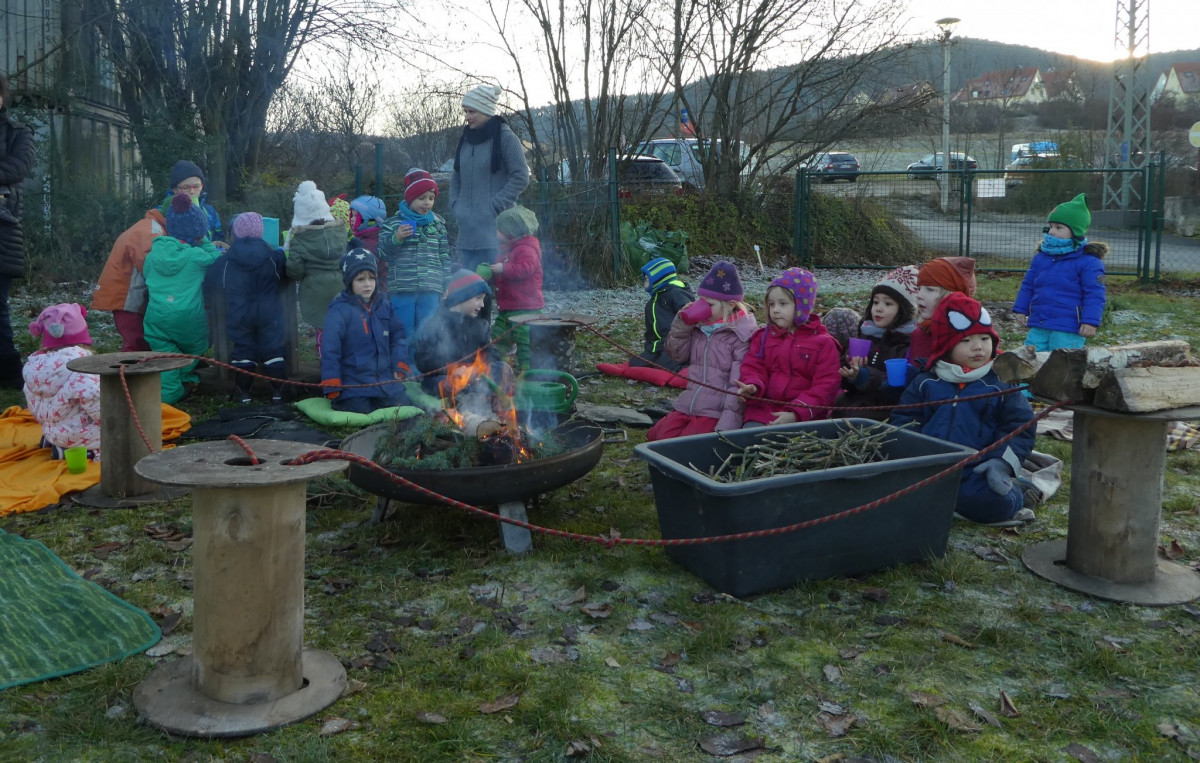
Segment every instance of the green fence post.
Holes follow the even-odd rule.
[[[375,153],[375,185],[374,194],[382,199],[383,193],[383,144],[379,142],[374,143]]]
[[[802,223],[803,191],[803,185],[806,175],[805,169],[801,168],[797,173],[794,186],[793,201],[793,239],[792,246],[793,262],[803,263]]]
[[[622,252],[620,229],[621,224],[618,192],[616,148],[610,148],[608,156],[608,189],[610,213],[611,243],[613,250],[613,276],[614,284],[619,282],[621,269],[620,264],[620,259]]]
[[[1159,213],[1165,204],[1165,179],[1166,175],[1165,160],[1165,151],[1160,151],[1158,169],[1156,175],[1158,186],[1154,208],[1153,226],[1154,248],[1154,282],[1158,284],[1160,277],[1161,251],[1161,241],[1164,222],[1164,215]]]

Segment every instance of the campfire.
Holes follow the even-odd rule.
[[[481,350],[477,351],[473,359],[466,363],[449,364],[445,378],[438,385],[443,407],[443,415],[466,435],[476,437],[480,444],[479,465],[498,465],[524,462],[532,459],[534,455],[529,443],[533,440],[528,431],[519,426],[512,395],[490,377],[492,367]]]

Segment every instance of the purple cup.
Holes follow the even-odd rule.
[[[848,353],[849,357],[856,357],[865,360],[869,354],[871,343],[869,339],[855,338],[848,339],[849,345]]]

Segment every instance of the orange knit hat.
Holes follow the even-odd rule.
[[[952,292],[961,292],[973,298],[976,290],[975,261],[968,257],[944,257],[929,261],[922,266],[918,274],[917,282],[918,286],[938,286]]]

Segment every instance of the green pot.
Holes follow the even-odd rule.
[[[578,395],[578,382],[572,375],[561,371],[532,369],[526,372],[524,380],[519,383],[515,399],[516,408],[520,410],[548,411],[558,413],[568,413]]]

